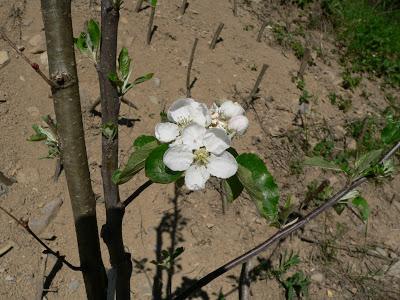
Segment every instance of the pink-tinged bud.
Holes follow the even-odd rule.
[[[244,134],[247,129],[249,125],[249,121],[247,117],[242,115],[238,115],[238,116],[233,117],[229,120],[228,127],[231,130],[235,131],[236,133],[241,135]]]

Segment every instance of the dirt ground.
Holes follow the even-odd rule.
[[[296,145],[298,128],[293,121],[297,113],[300,92],[292,81],[292,74],[299,70],[300,62],[293,53],[276,44],[268,26],[260,43],[255,40],[263,17],[267,16],[277,22],[290,22],[303,16],[295,11],[284,16],[273,9],[265,11],[266,1],[251,1],[251,6],[240,5],[237,18],[232,13],[232,5],[229,1],[191,0],[184,16],[179,13],[180,0],[160,1],[155,20],[157,27],[150,46],[146,45],[147,22],[150,10],[145,9],[139,13],[133,12],[137,1],[127,0],[121,12],[119,32],[119,47],[126,46],[133,59],[135,76],[154,71],[156,79],[147,82],[130,91],[127,96],[139,109],[122,105],[121,117],[126,121],[120,127],[120,162],[126,163],[133,139],[142,134],[153,134],[161,109],[185,94],[186,71],[194,37],[200,38],[191,74],[197,78],[191,94],[194,98],[209,104],[218,99],[234,99],[241,102],[249,93],[263,64],[270,66],[260,87],[260,97],[248,112],[251,127],[242,139],[235,141],[234,147],[240,152],[256,152],[263,158],[280,187],[282,201],[290,194],[299,203],[304,200],[308,184],[314,180],[329,179],[336,191],[346,183],[345,178],[334,173],[308,168],[301,174],[291,173],[290,162],[303,155]],[[172,244],[186,249],[178,261],[173,279],[174,290],[179,289],[260,243],[276,231],[258,214],[254,205],[245,194],[229,206],[223,215],[220,195],[210,182],[207,191],[175,194],[173,185],[152,185],[128,207],[124,222],[125,244],[134,259],[135,268],[132,278],[132,299],[149,299],[160,294],[160,286],[152,283],[162,281],[164,290],[168,274],[156,270],[156,266],[150,263],[160,249],[168,249]],[[329,211],[263,255],[276,266],[280,254],[292,251],[299,254],[302,263],[293,270],[301,270],[311,278],[309,299],[400,299],[400,223],[400,175],[381,183],[364,184],[361,189],[372,210],[368,224],[362,223],[349,209],[339,216],[333,211]],[[0,190],[0,204],[18,217],[26,220],[39,217],[47,203],[63,202],[56,216],[41,234],[48,245],[64,254],[71,261],[78,265],[78,255],[69,199],[64,175],[55,184],[52,180],[55,164],[54,160],[39,159],[47,154],[45,145],[26,141],[32,133],[31,124],[41,124],[41,115],[54,114],[49,88],[9,46],[5,41],[0,40],[0,50],[8,51],[10,61],[0,69],[0,130],[0,171],[7,177],[15,178],[17,182]],[[317,31],[311,33],[311,42],[320,45],[324,51],[306,71],[305,80],[308,89],[317,99],[310,104],[309,118],[315,128],[324,124],[338,140],[343,139],[346,121],[362,118],[388,106],[378,82],[365,79],[352,94],[340,87],[342,69],[330,50],[334,47],[330,36]],[[0,213],[0,248],[11,243],[14,247],[0,257],[0,299],[33,299],[43,282],[42,247],[5,214]],[[0,24],[12,40],[25,48],[24,53],[47,71],[43,28],[39,0],[23,1],[0,0]],[[84,111],[84,123],[93,188],[98,198],[97,210],[99,228],[105,221],[100,169],[101,155],[100,119]],[[81,274],[64,267],[47,277],[47,299],[86,299]],[[88,59],[77,52],[77,58],[82,106],[85,111],[99,95],[96,70]],[[241,268],[237,268],[206,286],[194,299],[217,299],[220,290],[230,299],[237,299],[237,281]],[[285,299],[285,291],[276,280],[254,280],[251,285],[252,299]],[[90,10],[87,1],[75,0],[73,4],[73,20],[75,37],[84,29],[84,22],[89,18],[99,19],[98,5]],[[352,97],[352,107],[346,114],[329,103],[328,94],[333,91]],[[121,187],[121,198],[126,197],[147,179],[141,174]],[[225,25],[215,50],[209,50],[209,43],[216,28],[221,21]],[[325,259],[321,244],[328,240],[336,244],[332,260]],[[102,242],[103,260],[109,268],[107,249]],[[372,94],[367,101],[360,95],[363,89]],[[317,143],[317,137],[312,135],[310,144]],[[304,241],[304,236],[315,242]]]

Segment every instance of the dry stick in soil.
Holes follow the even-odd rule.
[[[192,48],[189,62],[187,71],[186,86],[186,95],[189,99],[191,96],[191,71],[194,58],[195,52],[197,46],[198,40],[198,38],[195,38],[194,43]]]
[[[91,184],[84,134],[74,48],[71,15],[71,0],[41,0],[41,7],[46,37],[50,78],[52,82],[52,95],[60,140],[61,148],[61,155],[65,172],[75,225],[80,262],[88,300],[106,299],[107,279],[100,251],[96,213],[96,203]]]
[[[260,29],[256,40],[258,41],[256,42],[261,42],[261,40],[263,36],[264,31],[268,23],[266,22],[268,21],[264,21],[262,24],[261,28]]]
[[[136,13],[140,12],[141,8],[142,8],[143,0],[138,0],[136,5],[135,10]]]
[[[262,68],[258,76],[254,86],[247,100],[244,105],[244,109],[246,110],[251,106],[252,106],[255,99],[255,97],[259,89],[259,87],[264,76],[269,66],[267,64],[263,64]]]
[[[156,5],[151,5],[151,11],[148,25],[147,38],[147,45],[150,45],[153,33],[153,26],[155,14],[156,9]]]
[[[214,34],[212,41],[210,45],[210,49],[215,49],[215,47],[217,43],[221,32],[224,26],[224,23],[220,23],[217,29]]]
[[[58,259],[69,268],[74,271],[82,271],[81,267],[75,266],[72,264],[67,260],[66,259],[64,255],[62,255],[57,251],[52,250],[49,246],[48,246],[31,230],[28,224],[28,222],[22,221],[18,219],[12,214],[7,210],[1,206],[0,205],[0,210],[1,210],[11,218],[19,225],[26,230],[28,234],[29,234],[41,245],[46,249],[46,252],[50,253],[57,257],[57,259]]]
[[[241,272],[239,280],[239,300],[248,300],[250,296],[250,285],[251,281],[250,276],[250,272],[252,268],[251,260],[248,261],[242,264]]]
[[[102,125],[111,126],[115,132],[115,136],[110,139],[102,134],[102,165],[101,172],[103,184],[103,188],[106,210],[106,224],[104,224],[101,231],[101,235],[108,249],[111,265],[116,273],[116,299],[130,299],[130,280],[132,269],[131,255],[125,251],[122,232],[122,223],[125,209],[120,200],[119,187],[112,180],[112,175],[118,167],[118,120],[120,109],[119,95],[116,87],[112,84],[108,78],[109,73],[116,73],[117,43],[119,15],[119,10],[111,0],[101,0],[101,33],[100,62],[98,66],[98,73],[100,88],[102,121]]]
[[[296,222],[280,230],[268,239],[256,247],[216,269],[199,280],[179,295],[174,298],[174,300],[183,300],[188,298],[192,294],[214,280],[235,267],[248,261],[269,248],[274,243],[288,236],[292,233],[301,228],[322,213],[336,204],[345,195],[367,181],[371,177],[364,176],[356,179],[347,186],[338,192],[326,202]],[[380,164],[381,164],[391,158],[400,148],[400,141],[381,159]]]
[[[5,33],[1,27],[0,32],[0,34],[1,38],[5,40],[16,52],[19,56],[23,58],[35,71],[36,73],[40,75],[43,80],[51,87],[57,87],[57,85],[53,82],[40,70],[40,66],[36,63],[31,61],[23,52],[19,50],[15,43],[10,40],[10,39]]]
[[[309,62],[311,58],[311,52],[309,48],[306,48],[304,55],[302,59],[300,67],[297,76],[299,77],[297,78],[303,79],[304,74]]]
[[[186,10],[186,8],[188,4],[187,5],[187,0],[183,0],[181,5],[180,10],[181,15],[185,15],[184,14]]]
[[[233,13],[236,18],[238,15],[238,5],[237,1],[239,0],[233,0]]]

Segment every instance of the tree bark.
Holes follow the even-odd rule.
[[[124,299],[130,299],[130,279],[132,271],[132,265],[129,253],[125,252],[122,233],[122,222],[125,211],[125,206],[120,202],[119,187],[112,182],[112,174],[118,167],[118,120],[120,108],[120,101],[117,89],[111,83],[108,78],[109,73],[116,72],[117,44],[119,14],[119,10],[113,6],[112,0],[102,0],[101,5],[101,34],[100,63],[98,67],[98,72],[100,87],[102,119],[102,124],[112,124],[117,131],[115,138],[110,139],[102,135],[102,175],[104,196],[106,208],[106,223],[102,229],[102,237],[108,248],[109,252],[111,265],[116,270],[116,296],[117,300]]]
[[[41,4],[46,36],[48,54],[50,78],[55,84],[52,88],[55,112],[58,125],[58,131],[60,138],[62,158],[74,217],[80,260],[88,299],[106,299],[107,279],[101,256],[95,207],[96,203],[91,184],[90,175],[88,165],[81,110],[78,81],[74,50],[71,14],[71,0],[41,0]]]

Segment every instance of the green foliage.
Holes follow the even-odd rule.
[[[239,154],[236,159],[239,165],[237,175],[240,181],[256,205],[261,215],[271,222],[275,222],[277,220],[278,214],[279,192],[278,187],[273,177],[268,170],[264,163],[257,155],[249,153]]]
[[[292,0],[292,3],[296,4],[299,8],[304,9],[307,5],[312,3],[315,0]]]
[[[118,132],[118,128],[117,125],[111,122],[109,122],[107,123],[102,125],[101,128],[102,135],[108,139],[110,141],[111,141],[116,137]]]
[[[232,202],[239,197],[242,192],[244,188],[237,175],[234,175],[234,176],[222,181],[222,187],[224,191],[224,196],[228,202]]]
[[[383,142],[384,143],[388,145],[398,142],[400,139],[400,118],[398,119],[395,118],[392,113],[388,113],[386,117],[386,125],[383,129],[381,133],[381,138]]]
[[[57,134],[50,129],[52,128],[46,129],[45,130],[42,126],[35,124],[31,126],[33,130],[34,130],[35,134],[31,135],[28,141],[33,141],[31,142],[40,141],[44,141],[45,144],[48,148],[48,154],[45,158],[51,159],[59,157],[61,152]],[[42,117],[44,118],[42,119],[46,121],[46,117]]]
[[[307,103],[308,104],[310,103],[310,99],[312,99],[313,95],[312,95],[304,88],[302,91],[302,93],[299,98],[299,104]]]
[[[295,33],[288,32],[287,28],[285,26],[277,25],[279,24],[274,24],[272,28],[273,33],[276,40],[281,46],[292,49],[292,50],[297,58],[300,59],[304,56],[305,50],[305,49],[301,41],[297,38]],[[297,33],[298,36],[300,34],[298,33]]]
[[[156,0],[151,0],[149,1],[151,6],[154,7],[158,6],[157,5],[157,2],[159,1]]]
[[[295,299],[295,295],[299,298],[304,297],[308,297],[308,288],[310,284],[310,280],[309,277],[305,276],[303,272],[299,271],[294,274],[283,281],[282,282],[283,285],[286,291],[286,299],[290,300]]]
[[[358,210],[363,221],[367,221],[370,213],[370,209],[368,204],[366,200],[363,197],[359,196],[352,200],[352,204],[357,207]]]
[[[185,250],[183,247],[177,247],[179,248],[175,249],[173,253],[170,253],[170,252],[166,250],[162,250],[161,253],[161,257],[160,261],[156,261],[152,260],[151,263],[160,267],[165,270],[170,270],[170,268],[174,265],[176,260]]]
[[[387,83],[397,86],[400,86],[400,10],[392,9],[385,4],[391,1],[381,1],[377,4],[362,0],[342,1],[344,0],[322,0],[322,7],[324,11],[333,21],[338,31],[339,37],[347,48],[343,55],[343,60],[345,63],[350,62],[352,71],[357,72],[368,72],[379,77],[383,77]]]
[[[314,156],[319,156],[325,158],[331,157],[332,154],[334,149],[335,144],[334,143],[331,139],[326,139],[326,138],[316,144],[313,149],[312,152]]]
[[[349,89],[352,91],[359,85],[362,79],[362,77],[354,76],[348,71],[347,71],[342,74],[342,79],[343,79],[342,83],[342,87],[345,89]]]
[[[130,155],[126,165],[123,169],[117,169],[112,176],[113,182],[118,185],[123,184],[127,182],[137,173],[145,167],[145,162],[150,153],[156,148],[159,144],[156,138],[152,136],[141,135],[133,142],[134,150]]]
[[[87,56],[97,65],[98,60],[98,56],[100,52],[101,37],[101,33],[99,25],[97,21],[90,19],[86,24],[86,32],[81,32],[78,38],[74,38],[74,43],[75,45],[81,53]]]
[[[328,184],[321,189],[320,190],[320,185],[317,180],[312,180],[307,186],[307,190],[305,198],[308,199],[312,200],[316,205],[320,205],[324,203],[331,197],[333,192],[333,188]]]
[[[332,105],[333,105],[337,106],[337,108],[345,113],[349,111],[351,109],[352,105],[352,100],[343,98],[343,96],[337,94],[332,92],[333,93],[329,93],[328,97]]]
[[[145,173],[148,178],[154,182],[159,183],[165,184],[174,182],[178,180],[181,176],[183,172],[173,171],[168,168],[163,162],[164,153],[168,150],[169,146],[168,144],[161,144],[150,153],[145,162]]]
[[[381,144],[378,138],[378,123],[375,117],[369,116],[360,120],[356,120],[352,122],[348,125],[348,131],[351,136],[357,141],[357,146],[359,150],[370,151],[379,148]]]
[[[317,167],[324,169],[342,172],[343,171],[344,171],[341,166],[332,161],[325,160],[323,157],[315,156],[313,157],[308,157],[304,160],[303,164],[306,166]]]
[[[130,76],[132,71],[131,64],[131,59],[128,52],[127,48],[122,48],[119,54],[118,59],[118,69],[117,73],[112,73],[108,74],[108,78],[113,85],[117,88],[119,96],[125,95],[128,91],[136,85],[145,82],[153,77],[153,73],[149,73],[139,77],[135,79],[133,83],[129,83]]]

